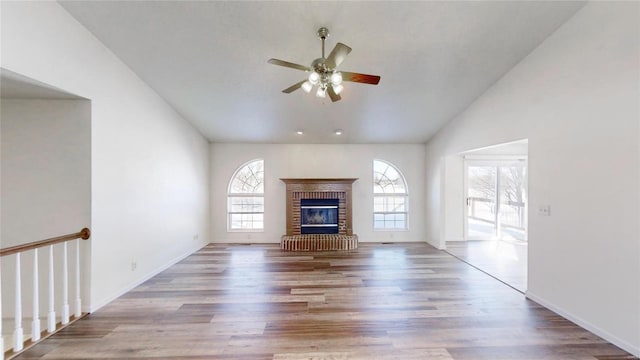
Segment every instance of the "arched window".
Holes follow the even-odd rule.
[[[375,160],[373,161],[374,225],[374,230],[399,229],[408,229],[408,194],[407,185],[403,175],[394,165],[382,160]]]
[[[233,175],[229,184],[228,191],[228,231],[260,231],[264,229],[264,161],[261,159],[256,159],[248,162],[239,167]]]

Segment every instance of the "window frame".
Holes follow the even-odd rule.
[[[264,232],[264,210],[265,206],[264,195],[264,159],[258,158],[246,162],[239,166],[234,172],[229,181],[227,189],[227,232]],[[263,192],[232,192],[232,185],[241,172],[250,165],[257,162],[262,162],[262,184]],[[262,212],[252,211],[231,211],[232,204],[231,203],[232,198],[244,198],[242,197],[251,198],[262,198]],[[262,214],[262,228],[234,228],[232,219],[233,215],[239,215],[247,214],[250,215]]]
[[[409,192],[407,182],[405,177],[398,167],[388,161],[379,159],[374,159],[372,163],[373,198],[373,221],[372,226],[374,231],[409,231]],[[376,162],[382,163],[396,172],[404,187],[404,192],[376,192],[377,184],[375,180],[376,178],[376,174],[379,173],[376,169]],[[385,227],[381,228],[376,226],[376,215],[396,215],[400,214],[404,215],[404,227],[390,227],[392,228]],[[404,202],[404,211],[375,211],[376,207],[376,199],[380,199],[384,199],[383,203],[387,201],[388,198],[403,198]],[[384,190],[381,186],[380,188]]]

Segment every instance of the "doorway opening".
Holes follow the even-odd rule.
[[[457,154],[462,169],[459,173],[462,196],[458,197],[458,213],[461,217],[462,237],[453,241],[448,237],[446,244],[447,251],[453,255],[494,277],[519,291],[524,293],[527,288],[528,218],[528,140],[523,140]],[[456,201],[452,198],[446,201]]]

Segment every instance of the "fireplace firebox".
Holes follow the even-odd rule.
[[[300,199],[300,208],[301,234],[338,234],[338,211],[339,199]]]

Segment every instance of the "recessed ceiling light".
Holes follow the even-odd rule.
[[[299,130],[295,133],[297,133],[297,135],[302,135],[305,133],[301,130]]]
[[[342,135],[343,131],[341,129],[337,129],[336,131],[335,129],[335,134],[338,135]]]

